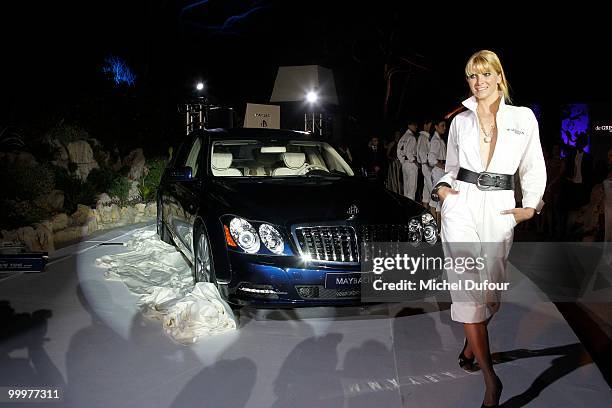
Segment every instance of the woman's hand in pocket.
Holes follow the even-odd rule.
[[[501,211],[501,214],[513,214],[514,217],[517,224],[524,221],[531,219],[534,215],[535,213],[535,209],[531,208],[512,208],[514,209],[505,210]]]
[[[440,202],[443,203],[447,196],[451,194],[459,194],[459,191],[453,189],[449,187],[443,186],[438,189],[438,195],[440,199]]]

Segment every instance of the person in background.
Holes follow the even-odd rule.
[[[368,175],[376,174],[377,181],[384,182],[384,175],[385,157],[385,153],[378,136],[373,136],[369,141],[365,159],[366,168]]]
[[[575,146],[564,146],[570,150],[565,158],[565,162],[563,168],[564,173],[561,183],[561,187],[559,211],[560,230],[559,239],[564,240],[570,238],[567,233],[569,225],[568,224],[575,215],[573,213],[589,202],[593,179],[593,162],[590,155],[583,150],[588,145],[588,135],[583,132],[576,134]]]
[[[584,131],[576,135],[576,140],[575,149],[571,149],[567,157],[565,169],[567,179],[569,182],[570,192],[569,196],[573,199],[570,204],[570,210],[576,209],[588,203],[590,198],[593,181],[593,162],[590,154],[584,151],[588,143],[588,136]]]
[[[403,186],[403,195],[415,201],[415,197],[417,185],[418,169],[416,162],[416,139],[415,134],[417,131],[417,123],[413,120],[408,121],[408,128],[404,134],[400,139],[398,143],[397,156],[402,164]]]
[[[417,142],[417,161],[421,169],[421,173],[423,178],[423,183],[422,196],[421,200],[425,208],[428,208],[429,204],[432,186],[432,177],[431,179],[432,166],[429,165],[428,158],[430,147],[432,120],[424,121],[423,130],[420,131]]]
[[[434,132],[430,142],[430,149],[427,158],[428,164],[431,168],[431,176],[432,186],[437,184],[440,179],[445,175],[446,144],[443,138],[446,132],[446,122],[442,119],[434,122]],[[430,210],[435,216],[438,226],[441,226],[440,202],[429,201]]]
[[[568,240],[574,242],[600,242],[605,240],[605,196],[603,184],[601,183],[595,185],[592,189],[589,202],[573,213],[568,223]]]
[[[538,225],[538,231],[544,233],[548,237],[553,239],[558,236],[559,226],[557,223],[557,212],[559,211],[558,204],[560,199],[559,195],[561,190],[561,181],[564,170],[564,161],[560,156],[560,148],[559,144],[554,144],[549,153],[548,149],[544,151],[547,175],[547,184],[543,199],[544,203],[549,203],[542,216]]]
[[[402,176],[402,165],[398,158],[397,153],[398,143],[401,137],[401,132],[397,129],[394,133],[393,138],[386,146],[386,154],[388,162],[388,167],[386,183],[386,188],[398,194],[402,194],[403,181]]]

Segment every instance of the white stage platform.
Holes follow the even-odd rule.
[[[0,386],[57,387],[63,390],[64,401],[43,404],[49,406],[96,407],[479,407],[484,393],[481,374],[467,374],[457,366],[457,357],[463,342],[463,328],[450,320],[450,310],[440,310],[434,298],[417,303],[367,305],[362,307],[267,310],[241,309],[236,332],[203,338],[191,346],[178,345],[165,335],[159,321],[146,320],[136,308],[137,297],[121,282],[104,280],[102,269],[93,264],[101,255],[124,252],[124,247],[98,244],[128,241],[133,230],[127,227],[100,235],[95,239],[58,251],[44,273],[15,275],[0,280],[0,295],[3,323],[28,326],[26,317],[17,315],[44,309],[51,312],[46,322],[1,339]],[[552,303],[542,302],[536,288],[523,281],[519,290],[533,292],[533,300],[521,304],[505,303],[490,326],[492,349],[496,354],[496,369],[504,384],[503,402],[505,407],[612,407],[612,392],[579,340]]]

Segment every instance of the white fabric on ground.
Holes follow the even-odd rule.
[[[172,246],[161,241],[155,231],[144,230],[135,232],[132,239],[125,244],[129,251],[124,253],[104,256],[95,260],[97,265],[108,269],[105,273],[105,279],[123,281],[130,291],[140,296],[138,304],[143,314],[149,318],[162,320],[165,332],[174,340],[184,344],[195,342],[200,337],[236,330],[236,321],[230,307],[222,298],[214,284],[200,282],[194,286],[191,269],[181,254]]]
[[[234,316],[228,304],[222,300],[218,291],[214,284],[198,282],[192,291],[170,308],[163,318],[164,331],[174,339],[182,343],[192,343],[202,336],[222,333],[236,329],[236,324]]]

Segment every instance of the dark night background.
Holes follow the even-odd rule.
[[[342,113],[356,118],[360,136],[381,132],[386,137],[393,127],[404,127],[407,117],[442,116],[456,108],[468,92],[462,73],[465,62],[472,52],[484,48],[495,50],[504,64],[516,105],[539,103],[542,107],[543,141],[558,137],[559,105],[572,101],[607,106],[612,89],[608,63],[611,35],[605,22],[605,14],[593,9],[558,9],[534,16],[533,5],[514,3],[500,12],[485,4],[463,4],[452,9],[440,3],[409,2],[401,7],[392,2],[358,3],[323,1],[214,1],[113,1],[73,2],[18,3],[17,9],[3,12],[3,77],[0,125],[17,127],[27,134],[43,132],[61,119],[80,124],[94,137],[114,142],[126,149],[137,145],[162,152],[182,131],[182,118],[177,112],[176,105],[189,96],[197,79],[205,80],[211,98],[243,115],[246,102],[268,103],[278,66],[316,64],[333,69]],[[110,55],[123,58],[136,75],[136,85],[116,87],[102,72],[104,59]],[[385,69],[393,74],[387,115],[383,113],[386,86]]]

